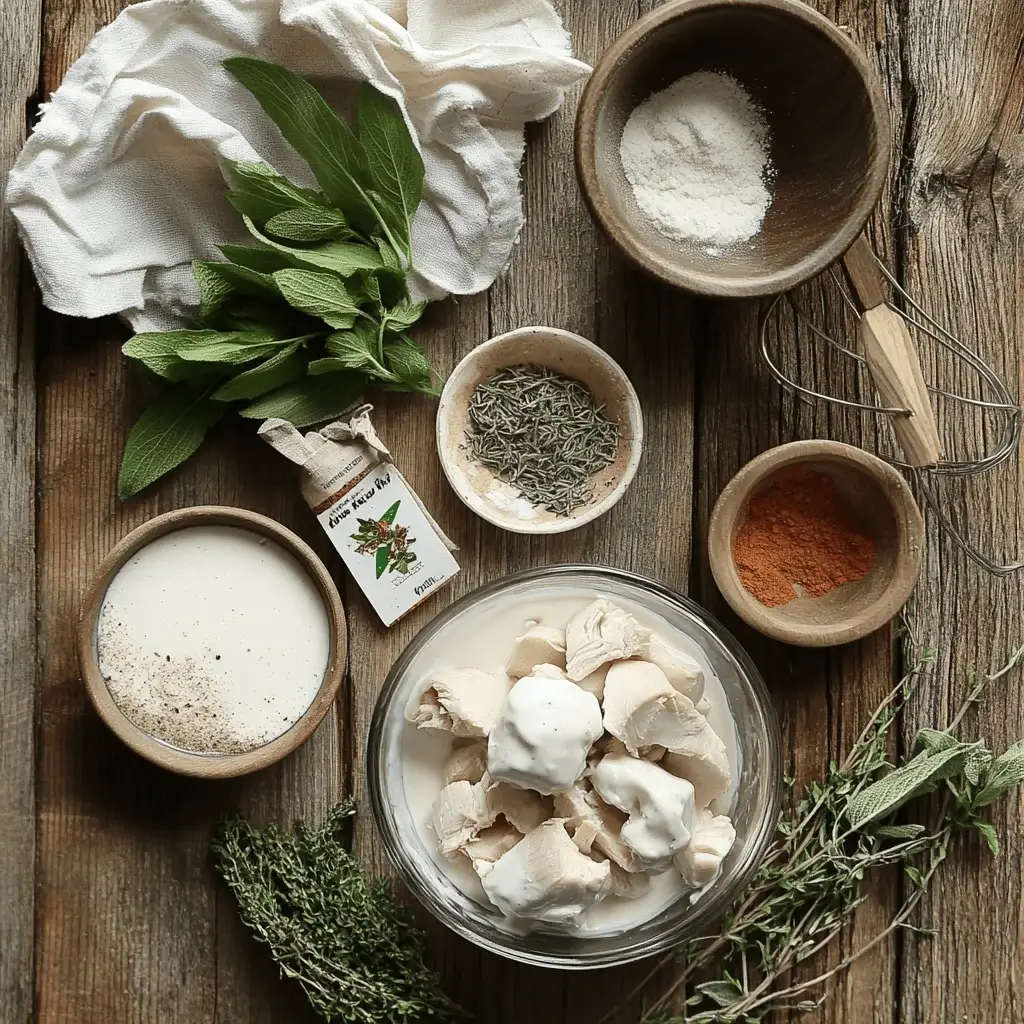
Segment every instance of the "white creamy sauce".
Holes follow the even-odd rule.
[[[115,703],[130,720],[150,734],[184,750],[224,753],[255,749],[287,731],[309,707],[321,685],[329,657],[330,629],[328,614],[315,583],[295,558],[281,546],[257,532],[225,526],[196,526],[173,531],[148,544],[127,561],[110,583],[99,616],[97,642],[99,666]]]
[[[417,657],[417,664],[425,668],[473,667],[501,674],[517,640],[529,622],[563,629],[570,618],[602,594],[581,589],[577,594],[556,593],[513,596],[503,603],[498,614],[492,604],[466,612],[428,641]],[[454,746],[451,734],[435,730],[421,730],[406,720],[401,735],[401,769],[409,819],[414,825],[423,851],[465,895],[494,911],[468,858],[449,859],[437,851],[437,840],[429,824],[431,806],[442,788],[444,766]],[[713,812],[728,814],[735,801],[740,768],[737,736],[724,691],[710,663],[699,645],[641,606],[615,593],[609,599],[672,645],[690,655],[701,665],[705,679],[704,695],[711,705],[706,719],[726,745],[733,779],[730,789],[710,805]],[[674,867],[650,876],[650,890],[637,899],[608,896],[581,916],[576,932],[586,934],[609,934],[626,930],[652,918],[683,895],[688,888]],[[414,702],[422,687],[413,687],[406,698]],[[506,921],[502,926],[511,931],[520,929]]]

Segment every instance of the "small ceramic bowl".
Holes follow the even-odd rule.
[[[888,111],[882,87],[866,57],[835,24],[798,0],[669,0],[630,26],[601,56],[581,98],[576,125],[575,154],[578,179],[590,211],[607,236],[637,265],[662,281],[700,294],[728,297],[760,296],[782,292],[811,278],[841,256],[859,234],[878,199],[887,173],[890,148]],[[758,235],[712,256],[695,243],[674,241],[664,236],[641,214],[623,170],[619,150],[624,125],[633,109],[652,94],[697,71],[724,72],[736,79],[762,108],[771,132],[772,201]]]
[[[905,480],[893,467],[860,449],[837,442],[810,440],[778,446],[751,461],[728,483],[715,504],[709,524],[708,547],[710,566],[719,589],[736,614],[757,630],[782,642],[809,647],[836,645],[862,638],[886,624],[906,603],[920,575],[924,545],[923,517]],[[751,498],[766,489],[781,471],[798,465],[831,478],[865,533],[876,543],[876,563],[864,578],[843,585],[820,597],[801,596],[783,605],[767,607],[755,598],[742,584],[733,557],[733,539],[742,524]]]
[[[642,414],[636,392],[622,368],[602,349],[574,333],[548,327],[536,326],[519,329],[490,339],[465,356],[450,375],[441,395],[436,422],[437,447],[444,474],[460,499],[484,520],[511,532],[527,534],[555,534],[578,528],[607,512],[624,494],[636,472],[642,449],[643,435]],[[503,367],[537,364],[578,380],[589,388],[596,402],[621,429],[615,461],[593,477],[593,498],[566,517],[531,505],[514,488],[471,458],[466,442],[470,399],[477,386]]]
[[[318,726],[335,699],[346,666],[347,648],[346,620],[339,593],[324,564],[304,541],[274,520],[243,509],[218,506],[194,506],[159,515],[128,534],[106,556],[84,598],[78,627],[77,644],[79,664],[86,690],[99,716],[126,745],[143,757],[164,768],[180,774],[206,778],[227,778],[254,772],[284,758],[302,744]],[[306,711],[288,730],[262,746],[238,753],[201,753],[181,749],[140,729],[127,717],[113,700],[99,666],[97,647],[97,625],[107,589],[120,568],[145,545],[173,531],[194,526],[224,526],[240,528],[267,537],[289,553],[309,575],[323,599],[330,632],[328,661],[320,687]]]

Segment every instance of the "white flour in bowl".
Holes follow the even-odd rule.
[[[321,594],[305,569],[284,547],[256,532],[227,526],[194,526],[172,531],[144,546],[119,569],[109,585],[98,617],[97,644],[99,667],[113,699],[123,713],[140,729],[181,749],[197,752],[232,753],[258,748],[286,731],[308,710],[322,683],[330,652],[330,621]]]
[[[769,189],[772,173],[769,131],[763,113],[739,83],[727,74],[699,72],[685,76],[664,90],[654,94],[633,110],[624,128],[619,150],[623,168],[641,212],[666,238],[693,241],[713,255],[758,233],[772,198]]]

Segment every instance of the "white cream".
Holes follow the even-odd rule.
[[[547,795],[570,788],[583,775],[590,746],[601,736],[603,729],[600,705],[593,695],[566,679],[526,676],[515,683],[510,690],[488,740],[487,766],[492,779]]]
[[[621,839],[636,855],[644,870],[664,870],[676,854],[691,841],[696,814],[693,788],[690,783],[665,771],[656,764],[626,755],[611,755],[603,758],[594,769],[592,779],[595,790],[605,802],[630,816],[621,829]]]
[[[195,526],[173,531],[147,544],[120,568],[108,587],[99,616],[97,642],[98,663],[116,705],[139,727],[170,744],[193,751],[234,752],[259,747],[287,731],[310,706],[322,683],[331,650],[328,613],[314,581],[290,553],[263,535],[239,528]]]
[[[714,811],[727,813],[734,803],[740,768],[738,740],[725,693],[708,656],[696,642],[641,605],[614,592],[598,593],[581,587],[544,589],[538,585],[529,592],[496,598],[469,609],[432,637],[420,650],[409,668],[410,691],[437,667],[475,666],[492,673],[502,673],[517,639],[531,622],[562,630],[571,618],[600,597],[607,597],[634,617],[643,628],[651,630],[699,664],[709,705],[708,721],[725,742],[731,766],[732,785],[711,805]],[[443,872],[470,900],[494,910],[467,856],[451,860],[441,855],[429,824],[430,808],[443,786],[445,766],[455,746],[450,734],[417,730],[412,723],[403,723],[396,751],[401,760],[394,768],[400,772],[406,803],[395,810],[414,856],[425,863],[423,870]],[[628,930],[653,918],[692,889],[674,868],[644,876],[650,883],[639,897],[607,895],[575,920],[575,930],[582,935],[606,935]],[[541,923],[540,930],[557,926]]]
[[[582,914],[600,901],[611,889],[610,866],[608,862],[599,863],[581,853],[569,837],[560,819],[550,819],[536,828],[495,862],[481,864],[478,868],[484,890],[491,902],[509,918],[567,926],[573,924]]]

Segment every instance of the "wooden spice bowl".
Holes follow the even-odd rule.
[[[892,466],[856,447],[832,441],[808,440],[777,446],[746,464],[724,488],[714,507],[709,524],[708,549],[710,567],[720,591],[736,614],[757,630],[784,643],[812,647],[836,645],[862,638],[886,624],[904,606],[920,576],[924,546],[924,519],[905,480]],[[766,489],[785,470],[797,465],[829,477],[861,528],[876,544],[875,566],[862,579],[845,584],[820,597],[800,596],[785,604],[771,607],[762,604],[742,584],[733,557],[733,542],[753,497]]]
[[[843,254],[860,232],[877,201],[886,177],[890,150],[888,109],[881,83],[865,55],[836,24],[799,0],[668,0],[628,27],[600,57],[580,99],[575,130],[575,161],[581,192],[596,222],[629,259],[659,280],[700,294],[727,297],[761,296],[786,291],[814,276]],[[699,71],[726,73],[736,79],[762,108],[771,133],[772,199],[761,230],[748,241],[712,256],[695,243],[666,238],[642,214],[624,173],[619,151],[624,126],[634,107],[684,76]]]
[[[605,351],[577,334],[545,326],[530,326],[489,339],[468,353],[453,370],[442,392],[435,421],[438,456],[447,479],[462,502],[483,519],[507,531],[524,534],[556,534],[581,527],[607,512],[624,494],[636,472],[643,446],[643,422],[639,399],[626,373]],[[580,381],[589,389],[597,405],[619,426],[619,442],[614,460],[592,478],[593,497],[566,517],[531,505],[516,490],[470,456],[466,439],[469,426],[469,401],[477,386],[502,368],[520,365],[539,365]]]
[[[105,557],[83,599],[77,634],[77,650],[80,670],[89,698],[102,720],[133,751],[155,764],[179,774],[204,778],[230,778],[260,770],[286,757],[309,738],[334,702],[347,663],[347,635],[345,615],[339,592],[326,567],[313,550],[293,532],[268,517],[239,508],[220,506],[196,506],[172,511],[149,520],[123,538]],[[154,736],[135,725],[115,703],[100,669],[97,648],[98,618],[110,583],[124,564],[147,544],[173,531],[196,526],[230,526],[266,536],[290,554],[309,575],[324,602],[330,636],[328,661],[320,687],[306,711],[287,731],[261,746],[244,752],[210,753],[184,750]]]

